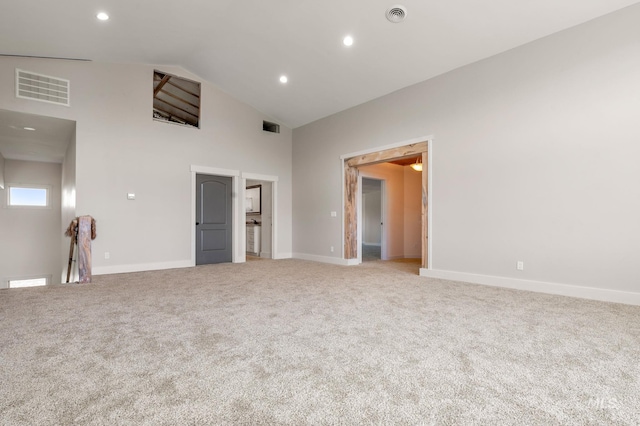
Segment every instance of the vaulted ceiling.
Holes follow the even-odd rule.
[[[535,2],[520,0],[268,0],[203,0],[159,1],[104,0],[100,2],[81,0],[21,0],[3,2],[0,15],[0,54],[77,58],[113,62],[135,62],[181,66],[282,123],[294,128],[424,80],[633,4],[636,0],[539,0]],[[386,10],[398,2],[406,7],[407,15],[403,23],[390,23],[385,16]],[[98,22],[96,13],[106,11],[112,19]],[[342,39],[350,34],[355,42],[351,47],[343,46]],[[285,85],[279,81],[281,74],[289,78]]]

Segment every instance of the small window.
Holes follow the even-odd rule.
[[[8,206],[11,207],[41,207],[39,208],[49,207],[49,188],[44,186],[14,185],[9,185],[8,196]]]
[[[47,277],[41,278],[23,279],[9,280],[9,288],[19,288],[32,287],[43,286],[47,285]]]

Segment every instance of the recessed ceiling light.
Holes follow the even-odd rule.
[[[348,47],[353,45],[353,43],[354,41],[352,36],[346,36],[343,40],[343,44]]]
[[[288,82],[288,77],[286,75],[282,75],[279,80],[280,80],[281,84],[282,82],[283,84]]]
[[[109,15],[108,14],[104,12],[101,12],[96,15],[97,19],[102,20],[100,21],[105,21],[109,19]]]
[[[33,131],[37,130],[36,129],[32,127],[23,127],[24,130]]]

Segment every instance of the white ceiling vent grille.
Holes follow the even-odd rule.
[[[19,98],[28,99],[68,106],[70,105],[70,81],[56,77],[48,76],[24,70],[16,69],[16,96]]]
[[[405,20],[407,11],[405,7],[401,5],[396,5],[389,8],[386,12],[386,17],[389,21],[393,23],[397,23],[401,22]]]

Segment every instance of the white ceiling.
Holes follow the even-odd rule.
[[[62,163],[69,143],[75,132],[75,121],[28,114],[4,110],[0,110],[0,153],[7,159],[51,162]],[[25,130],[24,127],[30,127],[36,130]]]
[[[636,3],[636,0],[435,0],[202,0],[158,1],[104,0],[99,2],[83,0],[22,0],[3,2],[0,15],[0,53],[7,54],[80,58],[113,62],[135,62],[181,66],[267,114],[277,121],[294,128],[443,73]],[[407,7],[407,20],[394,25],[385,19],[385,10],[398,2]],[[95,16],[102,9],[112,16],[108,22],[97,22]],[[349,33],[356,41],[351,48],[344,47],[340,41]],[[289,83],[283,86],[278,80],[281,74],[289,75]]]

